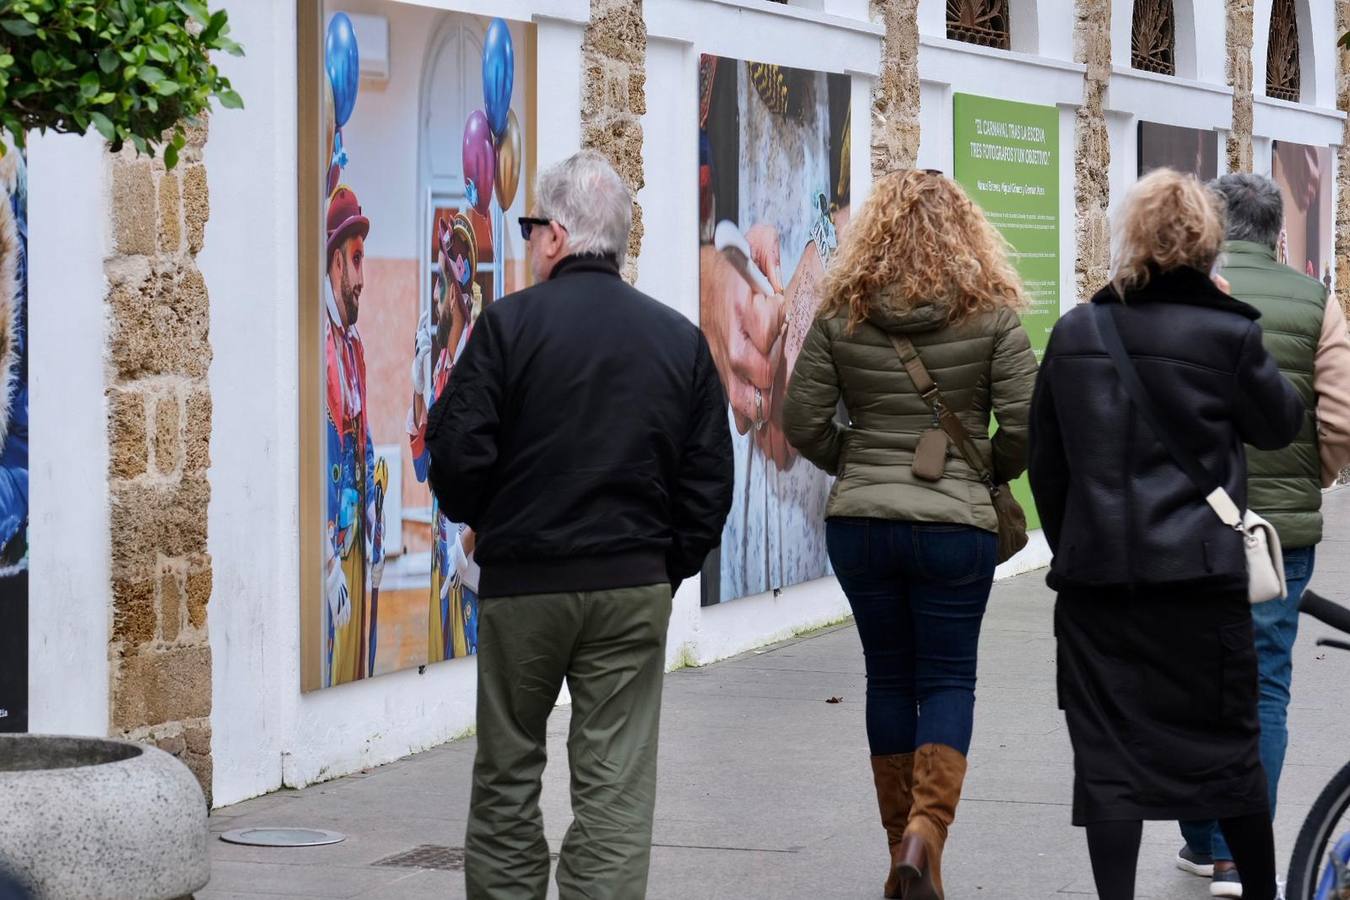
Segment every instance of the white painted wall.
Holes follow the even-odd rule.
[[[218,63],[245,100],[245,110],[216,112],[205,152],[212,208],[199,263],[210,293],[213,362],[209,375],[213,395],[211,501],[208,533],[215,577],[207,619],[213,654],[213,730],[214,792],[217,803],[228,803],[281,786],[281,754],[291,740],[299,680],[297,351],[296,176],[296,31],[293,5],[259,1],[231,9],[233,35],[248,49],[246,59],[223,57]]]
[[[107,425],[105,386],[106,284],[102,262],[109,253],[107,169],[101,139],[51,135],[30,137],[28,155],[29,300],[30,470],[29,706],[31,731],[106,736],[109,725],[108,647],[111,611]]]

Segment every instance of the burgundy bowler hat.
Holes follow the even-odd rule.
[[[370,221],[363,215],[356,194],[348,185],[339,185],[331,195],[327,215],[327,241],[326,258],[330,259],[335,249],[351,236],[359,236],[363,238],[369,233]]]

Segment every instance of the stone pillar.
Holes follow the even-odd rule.
[[[918,0],[870,0],[871,15],[885,27],[879,77],[873,93],[872,153],[872,173],[874,177],[913,167],[917,159],[920,141],[920,81],[918,69]]]
[[[1111,73],[1111,0],[1075,0],[1075,59],[1086,66],[1083,102],[1076,113],[1075,130],[1076,286],[1078,301],[1086,301],[1109,278],[1110,242],[1107,212],[1110,198],[1110,143],[1104,109],[1104,100]]]
[[[205,622],[213,572],[207,549],[208,479],[211,401],[206,375],[211,361],[207,288],[194,260],[202,246],[208,213],[207,178],[200,151],[207,135],[204,128],[194,129],[177,168],[168,173],[160,161],[135,157],[130,148],[110,157],[113,252],[106,262],[109,349],[106,373],[110,462],[113,623],[109,650],[112,736],[151,743],[182,759],[197,776],[209,799],[211,786],[210,714],[212,702],[212,663]]]
[[[581,109],[582,145],[604,154],[615,167],[633,195],[633,224],[624,276],[631,284],[637,277],[637,259],[643,236],[642,211],[636,198],[645,183],[643,169],[643,133],[641,118],[646,113],[645,90],[647,35],[641,0],[591,0],[591,20],[585,32],[582,49],[585,74]]]
[[[1253,167],[1252,133],[1253,129],[1253,75],[1251,62],[1254,36],[1254,0],[1227,0],[1227,80],[1233,91],[1233,108],[1232,125],[1227,144],[1228,166],[1232,172],[1251,172]]]

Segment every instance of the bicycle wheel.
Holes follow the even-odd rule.
[[[1332,868],[1328,861],[1329,846],[1343,852],[1349,844],[1340,839],[1350,832],[1350,765],[1349,763],[1334,776],[1315,801],[1300,831],[1291,860],[1286,891],[1287,900],[1340,900],[1326,889],[1332,883],[1328,877]],[[1343,867],[1346,860],[1339,860]]]

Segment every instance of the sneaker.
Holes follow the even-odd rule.
[[[1200,877],[1211,878],[1214,872],[1213,860],[1209,854],[1200,854],[1193,851],[1187,844],[1177,853],[1176,865],[1181,870]]]
[[[1212,897],[1241,898],[1243,894],[1241,881],[1238,871],[1234,868],[1215,871],[1212,877],[1210,892]]]

